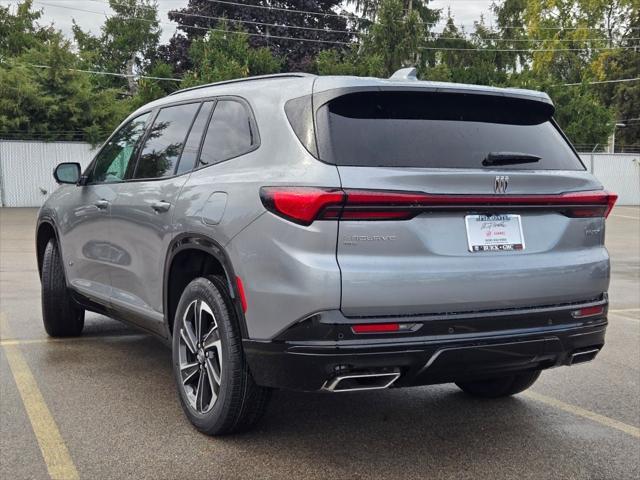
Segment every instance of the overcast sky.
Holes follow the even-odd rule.
[[[71,28],[73,19],[84,29],[97,33],[106,16],[111,12],[107,0],[34,0],[34,7],[43,10],[41,22],[45,24],[53,23],[67,35],[71,36]],[[463,24],[468,27],[484,13],[485,19],[489,22],[492,17],[489,10],[492,0],[431,0],[430,5],[434,8],[441,8],[444,12],[449,6],[458,25]],[[159,7],[159,14],[162,30],[162,42],[166,42],[175,32],[176,24],[168,20],[167,14],[169,10],[184,7],[189,0],[157,0]],[[19,0],[0,0],[1,5],[16,5]],[[72,10],[75,9],[88,10],[86,11]]]

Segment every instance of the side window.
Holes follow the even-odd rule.
[[[213,104],[214,103],[210,101],[202,104],[202,106],[191,128],[180,159],[176,173],[179,174],[192,170],[196,162],[202,137],[210,115]]]
[[[254,133],[249,112],[243,104],[237,101],[229,100],[222,100],[217,102],[206,134],[200,159],[202,164],[215,164],[248,152],[255,144]]]
[[[150,112],[137,117],[125,125],[113,136],[101,150],[96,157],[93,169],[89,176],[89,183],[96,183],[117,182],[123,180],[128,167],[133,155],[135,147],[137,142],[144,132],[146,123],[149,120]]]
[[[145,140],[133,177],[137,179],[147,179],[169,176],[173,175],[194,117],[200,106],[199,102],[168,107],[160,110]]]

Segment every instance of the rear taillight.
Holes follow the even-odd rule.
[[[323,218],[322,215],[331,206],[338,207],[343,203],[345,195],[343,189],[333,188],[303,187],[263,187],[260,191],[261,200],[265,207],[270,211],[293,222],[303,225],[310,225],[314,220]]]
[[[406,192],[310,187],[262,187],[261,192],[261,199],[267,209],[280,216],[302,225],[309,225],[315,220],[407,220],[425,211],[458,210],[490,212],[495,210],[514,209],[540,209],[557,211],[569,217],[607,217],[617,200],[617,195],[604,191],[592,191],[545,195],[457,195],[427,194],[419,192]]]

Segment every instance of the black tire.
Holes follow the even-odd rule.
[[[264,415],[272,390],[256,385],[252,377],[242,349],[241,335],[233,306],[224,281],[216,276],[198,278],[189,283],[182,294],[174,320],[172,350],[174,375],[182,407],[187,417],[200,432],[209,435],[222,435],[242,432],[251,429]],[[196,302],[205,302],[213,314],[204,313],[206,327],[200,327],[201,335],[194,331],[195,316],[200,304]],[[202,375],[206,385],[205,391],[214,392],[214,386],[218,388],[218,392],[199,402],[200,380]],[[187,345],[194,342],[184,339],[188,327],[194,339],[199,339],[195,349],[199,353],[193,354]],[[207,347],[208,340],[216,338],[217,347]],[[197,366],[181,370],[181,364]],[[189,378],[192,384],[183,383],[183,378]],[[207,372],[217,373],[219,384],[212,374]]]
[[[42,261],[41,284],[41,296],[43,323],[48,335],[54,337],[67,337],[80,335],[84,326],[84,310],[73,299],[67,287],[62,260],[55,240],[51,239],[46,246]]]
[[[496,378],[478,381],[460,382],[456,382],[456,385],[466,393],[473,396],[485,398],[496,398],[514,395],[524,391],[533,385],[542,372],[538,370],[537,371],[527,372]]]

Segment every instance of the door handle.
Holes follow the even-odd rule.
[[[151,206],[155,211],[159,213],[168,211],[172,205],[168,202],[164,201],[160,201],[152,204]]]
[[[106,200],[102,199],[103,200],[98,200],[95,204],[96,207],[101,210],[106,210],[110,204],[110,202]]]

